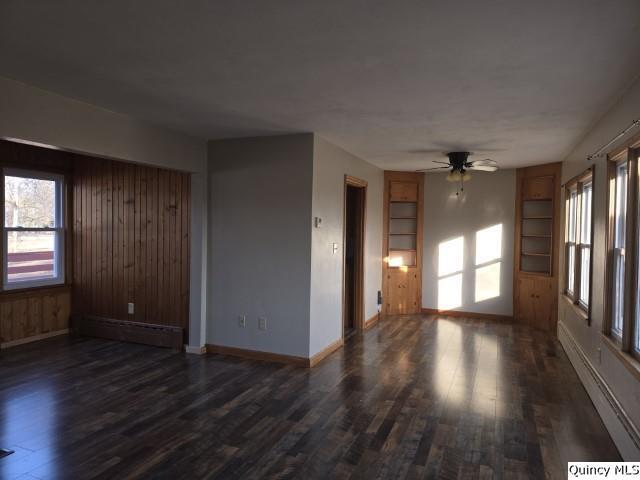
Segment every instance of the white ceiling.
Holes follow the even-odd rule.
[[[441,151],[466,148],[496,159],[504,168],[561,160],[640,72],[640,0],[474,0],[408,1],[322,0],[177,1],[173,0],[46,1],[2,0],[0,7],[0,74],[17,80],[206,139],[312,131],[381,167],[398,170],[424,168]]]

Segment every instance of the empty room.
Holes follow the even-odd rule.
[[[638,0],[342,1],[38,1],[0,0],[0,249],[0,479],[492,479],[620,479],[640,476],[640,6]]]

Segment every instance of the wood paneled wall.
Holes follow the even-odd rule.
[[[34,337],[62,330],[68,329],[71,306],[71,285],[72,278],[70,260],[72,253],[70,241],[66,249],[66,285],[57,287],[19,291],[0,291],[0,343],[15,342],[30,337]],[[64,174],[70,184],[73,155],[64,152],[0,140],[0,168],[7,167],[40,170]],[[70,189],[67,189],[66,196],[68,204],[65,219],[70,220]],[[3,235],[0,235],[0,252],[2,252]],[[0,285],[2,276],[2,262],[0,262]],[[66,228],[66,236],[70,236],[70,229]]]
[[[66,194],[66,286],[11,292],[0,292],[0,343],[6,343],[69,328],[70,312],[116,319],[177,326],[187,329],[189,293],[190,174],[101,159],[0,140],[0,167],[16,167],[65,173],[68,187]],[[135,314],[126,313],[129,301],[135,304]]]
[[[59,287],[50,289],[19,293],[8,293],[0,296],[0,334],[2,343],[11,342],[62,330],[68,329],[71,304],[71,292],[69,287]]]
[[[73,270],[74,274],[73,309],[74,313],[95,315],[114,319],[177,326],[187,329],[189,293],[190,174],[99,159],[83,157],[76,160],[73,170]],[[127,305],[130,301],[135,304],[134,315],[128,314]]]

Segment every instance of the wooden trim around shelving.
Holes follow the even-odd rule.
[[[494,320],[506,322],[513,322],[513,316],[494,314],[471,312],[451,310],[443,310],[428,308],[422,308],[422,313],[432,315],[439,315],[455,317],[475,318],[478,319]]]

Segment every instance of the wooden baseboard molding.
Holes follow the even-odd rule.
[[[310,358],[248,349],[210,344],[205,345],[207,353],[233,356],[253,360],[275,363],[281,363],[304,368],[313,368],[341,347],[343,346],[343,339],[340,338]]]
[[[461,317],[481,319],[502,321],[505,322],[513,322],[513,316],[502,315],[472,312],[449,310],[442,310],[427,308],[422,308],[421,311],[424,314],[438,315],[442,315],[454,317]]]
[[[309,360],[309,368],[313,368],[333,353],[343,346],[344,342],[342,338],[340,338],[319,352],[312,356]]]
[[[174,326],[150,324],[123,320],[118,320],[94,316],[76,315],[72,319],[74,333],[81,335],[103,338],[120,341],[172,348],[178,350],[182,350],[184,333],[182,328]]]
[[[0,344],[0,349],[4,349],[42,340],[56,336],[68,334],[70,330],[68,328],[65,329],[49,332],[28,337],[7,342]]]
[[[593,365],[589,359],[563,322],[558,321],[558,338],[583,385],[605,425],[624,460],[630,461],[640,459],[640,431],[630,418],[604,379]]]
[[[372,316],[372,317],[365,321],[364,328],[364,330],[368,330],[379,322],[381,315],[381,313],[376,313],[376,314]]]

